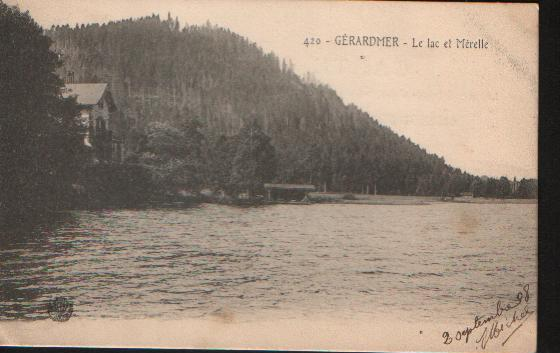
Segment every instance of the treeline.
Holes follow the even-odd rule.
[[[257,120],[275,150],[277,168],[272,181],[314,184],[329,191],[382,193],[387,194],[436,195],[469,191],[473,176],[447,165],[443,158],[430,154],[403,136],[399,136],[353,105],[345,105],[332,88],[306,81],[294,74],[290,64],[270,53],[265,53],[253,43],[229,30],[210,25],[181,27],[176,19],[161,20],[157,15],[146,18],[74,27],[64,26],[54,27],[46,33],[56,41],[52,48],[64,58],[65,65],[60,74],[73,72],[79,82],[109,82],[118,105],[127,118],[124,131],[130,154],[137,153],[154,123],[165,123],[171,126],[179,126],[186,121],[197,119],[201,124],[200,132],[212,142],[219,136],[229,139],[238,134],[242,128]]]
[[[204,137],[204,144],[192,148],[199,149],[222,140],[234,140],[244,126],[257,122],[275,150],[276,171],[269,181],[314,184],[329,191],[416,195],[456,195],[473,190],[474,176],[446,164],[443,158],[427,152],[403,136],[399,136],[353,105],[345,105],[335,91],[310,79],[305,80],[294,74],[291,63],[280,59],[272,53],[265,53],[255,44],[236,34],[208,23],[203,26],[182,26],[177,19],[161,20],[156,14],[145,18],[98,24],[53,27],[46,33],[54,39],[53,49],[66,61],[60,75],[73,72],[79,82],[109,82],[118,106],[127,118],[123,130],[130,154],[138,154],[146,138],[153,135],[155,126],[179,127],[195,119],[200,125],[197,131]],[[487,187],[481,188],[477,195],[491,197],[508,194],[496,191],[491,181]],[[205,166],[221,166],[221,160],[208,151]],[[187,178],[195,183],[195,176],[203,172],[197,172]],[[219,174],[219,167],[212,171]]]
[[[138,151],[129,156],[126,163],[148,171],[151,176],[144,190],[152,190],[157,195],[185,193],[196,195],[203,189],[210,189],[215,192],[222,191],[227,195],[234,196],[246,192],[251,196],[264,194],[263,183],[278,180],[276,149],[272,146],[270,137],[266,135],[257,121],[253,120],[241,129],[238,134],[231,136],[221,135],[205,136],[202,123],[197,119],[189,119],[185,120],[177,118],[179,125],[157,122],[149,124]],[[536,179],[510,180],[506,178],[475,177],[455,169],[441,189],[441,196],[448,197],[467,196],[494,198],[536,198],[538,191]],[[354,192],[375,193],[375,189],[363,188]]]
[[[524,199],[529,198],[538,198],[538,183],[537,179],[526,179],[524,178],[519,181],[515,179],[512,181],[505,177],[502,177],[498,179],[494,178],[480,177],[475,177],[472,186],[472,192],[474,197],[503,198],[520,198]]]

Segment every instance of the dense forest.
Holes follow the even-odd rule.
[[[429,153],[403,136],[399,136],[355,106],[344,104],[332,88],[300,77],[293,72],[292,65],[270,53],[265,53],[254,43],[226,29],[211,25],[182,27],[177,19],[161,20],[156,14],[145,18],[98,24],[53,27],[45,33],[54,41],[52,48],[65,63],[57,72],[63,77],[72,72],[77,82],[108,82],[124,122],[120,132],[125,136],[129,164],[143,166],[151,171],[152,178],[160,185],[181,189],[197,190],[208,187],[230,191],[252,190],[257,192],[262,182],[304,183],[317,185],[321,190],[410,195],[457,195],[463,192],[474,192],[475,196],[502,197],[536,197],[536,180],[523,180],[521,190],[512,191],[511,180],[476,177],[446,164],[443,158]]]

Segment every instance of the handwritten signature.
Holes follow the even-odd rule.
[[[442,336],[444,344],[448,345],[460,341],[468,343],[471,335],[481,333],[474,341],[483,349],[485,349],[489,341],[498,339],[500,337],[505,337],[501,344],[503,347],[508,341],[534,312],[534,310],[529,310],[528,305],[530,296],[529,291],[529,284],[526,284],[517,294],[515,302],[505,304],[499,299],[496,304],[496,310],[493,314],[486,316],[475,316],[473,324],[456,331],[454,335],[448,331],[443,332]]]

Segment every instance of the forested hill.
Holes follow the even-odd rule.
[[[213,144],[238,133],[243,126],[255,120],[270,138],[276,157],[276,173],[270,177],[276,182],[309,183],[327,186],[329,190],[355,192],[376,188],[379,193],[430,195],[452,192],[469,191],[474,177],[445,164],[443,158],[430,154],[406,138],[399,136],[353,105],[345,105],[332,88],[305,80],[296,75],[288,64],[271,53],[265,53],[255,44],[229,30],[210,25],[181,27],[178,20],[150,17],[76,27],[55,26],[46,32],[54,40],[53,49],[61,54],[65,63],[60,73],[74,72],[76,82],[109,82],[117,105],[127,118],[127,142],[135,150],[141,149],[138,142],[156,122],[177,126],[186,121],[199,120],[206,148],[212,150]]]

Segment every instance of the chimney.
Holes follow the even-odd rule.
[[[74,72],[72,71],[68,71],[65,80],[66,85],[67,84],[73,84],[74,82]]]

